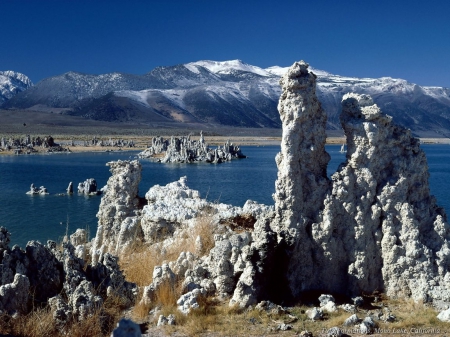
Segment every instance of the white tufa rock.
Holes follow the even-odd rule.
[[[450,322],[450,309],[448,309],[440,312],[437,316],[437,318],[441,321],[446,322]]]
[[[332,302],[335,303],[335,300],[333,296],[331,295],[326,294],[322,294],[318,299],[319,299],[320,305],[321,307],[326,305],[328,302]]]
[[[445,211],[437,205],[429,190],[427,164],[425,154],[420,148],[419,141],[411,136],[411,132],[392,123],[392,117],[383,114],[368,95],[346,94],[343,99],[340,119],[347,139],[347,159],[329,181],[326,176],[326,168],[329,158],[324,149],[326,116],[320,107],[315,94],[315,76],[307,70],[308,64],[301,62],[294,64],[280,82],[283,90],[279,104],[280,117],[283,123],[283,135],[280,153],[277,157],[278,175],[275,195],[275,219],[270,226],[277,232],[278,242],[286,244],[287,269],[285,273],[291,296],[298,297],[303,291],[320,290],[351,295],[367,293],[382,289],[391,297],[412,298],[417,301],[442,300],[450,298],[450,228],[447,223]]]
[[[307,317],[313,321],[314,321],[322,319],[323,315],[323,313],[322,309],[314,307],[314,308],[306,310],[305,314],[306,312]]]
[[[346,303],[347,304],[340,305],[339,308],[343,309],[343,310],[351,313],[355,312],[356,309],[355,305],[353,305]]]
[[[251,201],[247,201],[243,208],[220,203],[209,202],[205,199],[201,199],[200,194],[197,190],[190,189],[187,185],[187,177],[181,177],[178,181],[170,183],[165,186],[156,185],[150,188],[145,197],[147,200],[148,204],[144,206],[140,223],[145,241],[151,243],[159,241],[173,234],[175,230],[183,224],[187,224],[191,222],[196,218],[200,216],[206,216],[211,217],[213,222],[233,218],[239,215],[248,214],[255,216],[261,214],[265,214],[271,211],[272,207],[256,203]]]
[[[343,99],[343,107],[340,119],[346,135],[348,148],[346,161],[332,177],[333,183],[331,193],[326,196],[322,222],[312,225],[312,235],[318,246],[322,247],[324,268],[317,275],[319,279],[331,275],[341,282],[335,282],[332,290],[354,294],[382,289],[391,297],[411,297],[418,302],[450,297],[448,285],[450,252],[449,246],[450,231],[444,210],[436,205],[434,197],[430,195],[426,157],[419,145],[419,141],[411,136],[410,131],[392,124],[392,118],[382,113],[369,97],[364,95],[346,94]]]
[[[82,182],[81,181],[78,185],[78,193],[84,194],[87,195],[94,195],[99,194],[99,191],[97,191],[97,183],[95,179],[94,178],[90,178]]]
[[[337,307],[335,303],[330,301],[328,302],[322,306],[321,305],[321,309],[325,311],[330,313],[335,312],[337,311]]]
[[[319,220],[319,212],[323,207],[325,196],[329,189],[329,182],[326,171],[330,156],[325,150],[326,135],[325,130],[327,117],[320,104],[315,93],[316,83],[316,76],[308,71],[308,64],[302,61],[294,63],[280,81],[282,92],[278,107],[283,126],[283,131],[281,145],[281,152],[275,157],[278,169],[278,178],[275,184],[275,191],[274,196],[276,217],[274,224],[278,232],[283,232],[286,241],[298,247],[292,256],[286,273],[289,280],[290,290],[295,297],[304,289],[312,288],[316,281],[312,251],[314,245],[309,234],[311,225]]]
[[[138,188],[141,177],[141,164],[137,161],[120,161],[107,163],[112,174],[107,183],[107,189],[102,198],[97,216],[99,220],[96,236],[93,241],[91,254],[93,265],[97,262],[106,251],[115,254],[121,253],[124,248],[123,242],[131,242],[137,237],[137,229],[132,220],[124,221],[129,217],[134,217],[138,204]]]
[[[362,334],[369,334],[373,332],[376,326],[376,325],[372,318],[368,316],[369,317],[364,318],[359,327],[361,335]]]
[[[203,296],[206,295],[206,291],[203,288],[199,289],[197,288],[181,296],[177,301],[178,310],[185,314],[187,314],[193,309],[199,308],[199,305],[197,300],[199,296]]]
[[[356,314],[353,314],[344,321],[343,325],[346,326],[353,326],[357,324],[360,320]]]
[[[165,315],[160,315],[158,319],[157,326],[171,325],[175,325],[175,316],[172,314],[171,314],[167,317],[163,316]]]
[[[9,313],[9,314],[13,314],[17,312],[22,314],[27,312],[27,305],[30,289],[30,284],[29,280],[25,275],[19,274],[15,274],[13,282],[11,283],[0,286],[0,311],[5,311]]]

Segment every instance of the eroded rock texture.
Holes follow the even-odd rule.
[[[105,252],[116,254],[123,248],[120,244],[122,237],[132,237],[136,236],[136,221],[135,217],[139,202],[138,195],[138,187],[141,177],[141,164],[137,161],[120,161],[107,163],[112,174],[107,183],[106,191],[102,198],[97,216],[99,220],[96,236],[93,242],[91,254],[93,263],[97,263]]]
[[[315,220],[319,211],[323,206],[324,196],[330,186],[326,174],[326,170],[330,157],[325,150],[326,133],[325,135],[326,114],[322,109],[315,93],[315,84],[316,76],[308,71],[308,65],[302,61],[294,64],[280,81],[283,90],[278,106],[283,126],[283,132],[281,146],[281,151],[276,158],[278,170],[278,178],[275,185],[276,189],[274,196],[276,213],[281,228],[294,232]]]
[[[156,185],[150,188],[145,195],[147,202],[142,211],[142,217],[140,222],[145,242],[151,243],[159,241],[163,238],[173,234],[175,230],[183,225],[192,225],[198,217],[207,216],[212,218],[217,222],[243,215],[247,215],[255,217],[263,213],[269,212],[273,208],[248,200],[242,208],[226,204],[211,202],[201,198],[199,191],[188,188],[186,177],[181,177],[179,180],[168,184],[164,186]]]
[[[152,144],[145,150],[137,155],[141,158],[156,158],[153,156],[164,153],[164,157],[156,160],[163,163],[179,162],[177,163],[190,163],[200,161],[214,163],[219,163],[231,160],[235,158],[247,158],[242,153],[239,146],[231,144],[229,140],[222,146],[218,146],[217,149],[212,149],[205,141],[201,131],[199,141],[191,140],[190,135],[179,138],[173,136],[169,139],[164,139],[161,137],[154,137],[152,140]]]
[[[326,114],[322,109],[315,92],[316,82],[316,76],[308,71],[308,64],[302,61],[293,65],[280,81],[282,92],[278,106],[283,126],[283,133],[281,145],[281,151],[276,158],[278,169],[278,178],[275,184],[275,192],[274,196],[276,217],[272,224],[280,237],[280,254],[277,258],[284,261],[289,260],[282,276],[288,279],[290,290],[295,297],[302,291],[315,286],[320,279],[315,277],[317,270],[321,265],[322,254],[311,234],[312,225],[320,221],[320,213],[324,206],[324,199],[330,188],[330,182],[326,174],[326,168],[331,156],[325,151],[326,133],[325,135]]]
[[[278,106],[283,124],[283,135],[280,154],[276,158],[279,171],[276,185],[274,218],[266,217],[271,226],[261,226],[263,218],[258,220],[253,233],[249,251],[254,251],[239,279],[231,302],[248,305],[265,296],[275,296],[267,291],[268,287],[275,291],[286,286],[287,292],[278,294],[279,298],[298,298],[304,291],[317,290],[349,295],[382,291],[393,297],[411,297],[416,300],[450,299],[449,248],[449,228],[444,210],[438,207],[428,187],[428,169],[425,154],[409,131],[394,124],[391,117],[383,114],[368,95],[345,94],[342,104],[341,123],[346,135],[348,148],[346,162],[341,165],[330,181],[325,175],[329,157],[324,148],[326,118],[315,95],[315,75],[308,72],[306,63],[300,62],[294,64],[280,82],[284,89]],[[276,267],[278,281],[270,280]]]
[[[324,150],[325,118],[314,94],[314,75],[307,72],[307,65],[301,62],[293,65],[281,81],[283,93],[280,99],[279,108],[283,124],[283,138],[281,152],[276,158],[279,170],[275,196],[275,220],[271,223],[278,235],[279,247],[288,261],[285,273],[291,294],[295,297],[308,290],[320,290],[351,295],[380,290],[393,297],[411,297],[417,300],[450,299],[449,248],[449,228],[444,210],[437,206],[434,197],[430,195],[428,183],[428,169],[425,154],[409,131],[394,124],[391,117],[382,113],[369,96],[353,94],[344,95],[341,122],[346,135],[348,148],[346,162],[342,164],[329,182],[325,175],[328,156]]]
[[[346,281],[335,289],[341,291],[346,288],[354,293],[381,290],[394,297],[410,297],[419,300],[450,298],[447,284],[449,267],[449,228],[444,210],[436,205],[435,199],[430,193],[428,182],[428,169],[425,153],[420,149],[419,142],[409,131],[394,124],[391,117],[383,114],[367,95],[346,94],[342,100],[343,109],[340,118],[347,137],[348,148],[346,161],[332,177],[333,182],[332,193],[326,197],[322,223],[314,226],[312,232],[314,238],[324,250],[324,255],[334,257],[328,261],[328,275],[334,275]]]

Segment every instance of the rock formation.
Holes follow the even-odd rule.
[[[107,183],[107,188],[102,198],[97,216],[99,220],[97,229],[97,233],[93,243],[91,255],[94,263],[100,260],[102,256],[106,251],[116,255],[121,248],[121,237],[136,237],[136,232],[137,228],[136,223],[136,211],[139,209],[138,188],[141,177],[141,164],[137,161],[119,161],[107,163],[112,174]]]
[[[133,140],[126,140],[120,139],[114,140],[110,138],[107,140],[98,139],[98,138],[94,136],[93,139],[88,142],[84,142],[83,146],[91,146],[112,147],[119,147],[119,148],[123,147],[127,147],[131,148],[135,146],[135,144]]]
[[[105,252],[116,254],[123,253],[135,243],[140,242],[150,244],[158,242],[172,235],[176,230],[193,224],[196,218],[206,213],[213,218],[215,223],[245,215],[254,218],[270,212],[273,208],[248,200],[243,208],[220,203],[213,203],[201,198],[198,191],[190,189],[186,184],[187,178],[183,177],[178,181],[162,186],[156,185],[150,188],[143,200],[137,197],[142,165],[137,161],[120,161],[108,163],[111,167],[112,176],[108,181],[106,191],[103,196],[98,214],[99,222],[91,253],[93,257],[93,261],[97,261],[95,256],[100,256]]]
[[[67,194],[72,194],[73,192],[73,182],[70,182],[66,190]]]
[[[80,182],[78,185],[78,193],[84,194],[87,195],[94,195],[101,194],[101,191],[97,190],[97,183],[95,179],[91,178],[84,181],[85,182]],[[69,189],[71,185],[69,183],[69,186],[67,190],[70,194]]]
[[[45,149],[46,153],[57,152],[70,152],[69,148],[65,148],[60,145],[55,143],[53,137],[49,136],[41,138],[40,136],[34,137],[29,136],[31,135],[27,135],[23,138],[11,138],[8,140],[2,137],[0,141],[0,150],[4,150],[9,151],[13,150],[15,154],[30,154],[34,153],[39,152],[37,148],[42,148],[41,150]]]
[[[280,224],[280,228],[289,231],[293,235],[315,221],[320,210],[323,206],[324,197],[329,188],[329,181],[326,174],[326,170],[330,157],[325,150],[326,133],[325,135],[326,113],[322,110],[315,93],[315,84],[316,76],[308,71],[308,64],[301,62],[294,64],[280,81],[283,90],[279,101],[278,108],[283,125],[283,131],[281,145],[281,151],[276,158],[278,170],[278,178],[275,184],[276,190],[274,196],[277,219]]]
[[[201,161],[213,163],[219,163],[232,160],[234,158],[247,158],[242,153],[239,146],[234,145],[228,141],[221,147],[220,145],[217,149],[211,149],[205,141],[201,131],[199,141],[191,140],[190,135],[181,138],[171,137],[170,141],[166,140],[161,137],[153,137],[151,146],[137,155],[141,158],[153,158],[160,154],[165,154],[162,158],[158,159],[159,162],[166,163],[176,162],[181,163],[188,163]]]
[[[275,196],[275,218],[271,225],[279,235],[279,245],[284,243],[288,258],[286,275],[291,295],[297,297],[304,291],[315,289],[350,295],[381,290],[394,297],[411,297],[416,300],[449,299],[450,295],[447,281],[450,277],[449,270],[449,228],[444,210],[438,207],[429,191],[427,165],[425,155],[409,131],[395,125],[390,117],[382,113],[369,96],[352,94],[345,95],[340,119],[346,135],[348,147],[346,162],[342,164],[329,182],[325,174],[328,157],[323,148],[325,125],[326,120],[314,94],[314,75],[307,72],[307,64],[294,64],[280,82],[283,87],[279,108],[283,123],[283,138],[281,152],[276,158],[279,170]],[[293,112],[299,112],[305,119],[298,118]]]
[[[192,263],[186,274],[185,286],[189,289],[202,289],[206,279],[213,281],[215,295],[232,297],[230,303],[246,306],[264,299],[288,300],[297,299],[306,291],[321,290],[336,294],[353,295],[383,291],[390,296],[428,301],[450,299],[449,286],[449,229],[444,211],[437,206],[429,191],[426,159],[418,141],[411,136],[410,132],[395,125],[389,116],[384,115],[368,96],[349,94],[344,97],[341,123],[346,134],[348,147],[347,159],[329,181],[326,175],[326,167],[330,156],[324,151],[326,118],[314,94],[315,76],[307,71],[307,64],[302,62],[294,64],[282,80],[283,92],[279,105],[283,126],[283,137],[281,151],[276,160],[279,169],[275,195],[275,210],[272,215],[259,216],[249,237],[240,245],[233,244],[233,235],[216,238],[216,245],[206,257]]]
[[[0,227],[0,291],[0,311],[10,314],[27,314],[32,306],[48,302],[52,310],[56,323],[63,326],[72,320],[83,320],[95,310],[99,309],[104,300],[110,296],[117,298],[126,305],[133,303],[137,293],[137,289],[135,285],[126,281],[117,264],[117,258],[105,253],[101,260],[90,265],[86,265],[84,261],[75,255],[76,248],[69,242],[63,243],[62,251],[56,248],[56,243],[49,240],[46,246],[36,241],[29,241],[24,251],[16,245],[12,249],[8,247],[10,234],[4,227]],[[76,234],[71,236],[71,241],[78,244],[85,240],[83,231],[79,230]]]
[[[0,286],[0,311],[4,311],[11,315],[17,313],[23,314],[27,312],[27,305],[30,288],[30,283],[27,277],[23,275],[19,274],[15,274],[14,279],[12,283]]]
[[[271,223],[282,239],[282,244],[289,246],[289,250],[294,249],[295,253],[290,256],[285,273],[291,284],[290,288],[295,296],[304,289],[308,289],[311,285],[305,283],[315,284],[316,280],[312,280],[311,273],[304,273],[309,268],[311,272],[315,267],[315,255],[320,253],[311,240],[310,236],[312,224],[318,222],[320,212],[323,208],[325,196],[331,186],[326,174],[327,164],[331,158],[325,150],[326,133],[325,135],[326,114],[322,109],[315,92],[316,82],[316,76],[308,71],[308,64],[302,61],[293,65],[281,79],[282,93],[279,101],[278,108],[283,125],[281,152],[275,157],[278,169],[278,178],[275,184],[275,220]]]
[[[45,195],[49,194],[47,190],[48,189],[43,186],[42,186],[38,188],[32,183],[30,187],[30,189],[26,194],[34,195],[38,194],[41,195]]]
[[[187,312],[194,307],[198,294],[213,294],[221,298],[231,298],[230,303],[247,306],[263,300],[286,301],[298,299],[305,292],[313,290],[352,296],[384,290],[391,297],[411,297],[416,300],[441,300],[450,298],[449,288],[445,285],[449,278],[449,229],[444,211],[437,206],[429,191],[426,158],[417,140],[412,137],[409,131],[396,126],[389,116],[384,115],[368,96],[349,94],[344,96],[341,123],[346,134],[348,147],[347,160],[329,180],[326,173],[329,156],[324,149],[326,117],[315,94],[315,75],[309,71],[306,63],[300,62],[293,65],[280,82],[283,88],[279,106],[283,127],[281,151],[276,160],[279,171],[274,197],[275,205],[274,212],[256,205],[250,213],[251,202],[245,210],[225,205],[214,205],[200,198],[198,192],[187,187],[185,178],[165,186],[154,186],[146,194],[147,203],[140,212],[135,205],[126,208],[125,215],[106,236],[101,225],[95,241],[103,235],[104,251],[120,252],[117,243],[126,248],[135,237],[147,244],[169,244],[181,235],[183,226],[187,226],[206,209],[218,220],[250,214],[254,219],[251,229],[241,233],[229,230],[215,236],[215,247],[203,257],[182,255],[178,259],[155,269],[153,282],[144,291],[144,301],[150,301],[155,290],[164,279],[173,282],[180,278],[187,293],[179,302],[182,311]],[[112,191],[110,199],[115,201],[125,186],[107,184]],[[102,204],[100,214],[110,214],[108,210],[114,203],[109,201]],[[326,311],[335,310],[334,300],[324,306]],[[118,176],[110,178],[116,182],[124,174],[118,171]],[[127,190],[128,199],[138,192]],[[199,237],[195,244],[201,249],[202,243]],[[173,139],[167,147],[178,144]],[[161,141],[155,141],[159,148],[163,148]]]
[[[435,199],[430,193],[428,182],[428,169],[425,153],[420,149],[419,142],[409,131],[394,124],[391,117],[383,114],[367,95],[346,94],[343,99],[343,108],[340,119],[347,138],[348,149],[346,161],[332,177],[333,182],[332,191],[326,198],[322,222],[312,228],[313,236],[323,249],[325,256],[339,257],[338,263],[329,263],[328,275],[332,274],[346,281],[333,290],[346,290],[353,293],[370,292],[378,289],[393,297],[411,297],[416,300],[450,299],[450,289],[447,285],[450,265],[449,245],[450,231],[444,210],[436,205]],[[344,266],[346,273],[341,273]]]
[[[145,196],[148,204],[143,207],[141,223],[142,231],[146,242],[154,242],[162,239],[162,232],[166,236],[173,233],[175,229],[202,215],[206,209],[209,215],[216,218],[217,222],[238,216],[242,214],[248,214],[255,217],[259,214],[270,211],[269,207],[248,200],[243,208],[220,203],[209,202],[200,198],[200,192],[190,189],[186,184],[187,178],[183,177],[178,181],[162,186],[156,185],[149,189]]]

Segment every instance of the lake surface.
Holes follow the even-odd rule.
[[[134,159],[136,152],[123,152],[107,153],[83,153],[18,156],[0,156],[0,226],[6,227],[12,234],[12,244],[18,244],[23,247],[30,240],[38,240],[45,243],[47,239],[58,240],[65,234],[67,225],[70,234],[77,228],[89,228],[91,237],[95,236],[97,222],[96,215],[100,202],[101,196],[86,196],[75,193],[70,196],[57,196],[58,193],[63,193],[72,180],[75,191],[79,183],[89,178],[95,178],[99,188],[105,185],[110,175],[109,168],[105,165],[108,161]],[[147,160],[141,160],[143,168],[139,194],[143,197],[150,187],[157,184],[164,185],[186,175],[188,187],[200,191],[202,197],[209,200],[241,206],[249,199],[268,204],[273,204],[274,185],[277,175],[277,170],[274,158],[279,150],[278,146],[255,147],[248,146],[241,149],[249,158],[216,165],[203,163],[193,164],[166,164],[154,163]],[[430,172],[430,184],[432,193],[437,197],[438,203],[446,209],[450,209],[450,195],[446,192],[450,186],[450,145],[421,145],[427,155]],[[328,175],[332,174],[345,159],[345,154],[339,153],[340,145],[330,145],[326,147],[332,158],[328,167]],[[50,194],[45,196],[36,195],[32,196],[25,194],[29,189],[32,182],[38,187],[45,186]]]

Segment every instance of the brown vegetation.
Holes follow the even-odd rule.
[[[57,337],[62,336],[82,337],[105,336],[109,336],[119,320],[122,313],[122,308],[112,301],[107,300],[104,304],[103,308],[99,309],[92,314],[81,321],[73,321],[62,327],[58,327],[55,323],[53,319],[52,313],[49,307],[35,309],[26,315],[20,315],[13,317],[5,314],[0,316],[0,334],[10,335],[17,337],[32,337],[53,336]]]

